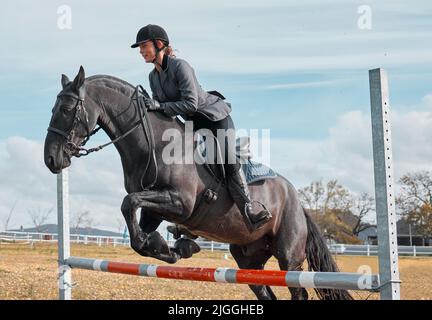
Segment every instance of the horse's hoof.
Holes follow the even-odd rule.
[[[174,247],[175,252],[177,252],[181,257],[182,258],[189,258],[194,254],[200,251],[200,249],[199,245],[194,242],[193,240],[185,238],[180,238],[175,242]]]
[[[181,234],[179,228],[175,225],[168,225],[167,227],[167,231],[171,233],[176,240],[180,238],[181,236]]]

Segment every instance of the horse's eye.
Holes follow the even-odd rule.
[[[67,113],[71,112],[74,108],[74,106],[68,105],[61,105],[60,107],[63,112]]]

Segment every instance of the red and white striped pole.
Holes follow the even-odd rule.
[[[119,273],[140,276],[184,280],[214,282],[258,285],[281,286],[313,288],[320,288],[375,291],[379,286],[379,279],[377,275],[356,273],[328,272],[307,272],[293,271],[263,270],[216,268],[177,267],[169,266],[160,266],[148,264],[139,264],[119,262],[113,262],[105,260],[74,257],[69,257],[66,262],[70,267],[75,268],[115,273]]]

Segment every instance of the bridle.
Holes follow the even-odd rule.
[[[75,113],[71,128],[69,132],[50,126],[48,127],[47,131],[62,135],[66,140],[65,152],[70,157],[81,157],[100,150],[123,139],[135,130],[138,126],[142,126],[145,137],[149,146],[149,154],[143,176],[146,173],[152,161],[152,159],[155,166],[155,173],[154,178],[151,183],[146,186],[146,188],[150,188],[156,183],[158,172],[155,151],[155,144],[153,130],[148,116],[148,112],[143,99],[148,99],[149,96],[145,89],[140,85],[135,87],[134,92],[131,97],[131,102],[136,101],[134,104],[139,114],[139,120],[135,122],[132,127],[120,136],[106,143],[93,148],[87,149],[83,147],[89,140],[91,136],[98,132],[102,128],[100,126],[91,131],[89,127],[88,113],[84,105],[84,97],[80,95],[76,95],[72,93],[66,92],[58,94],[57,98],[64,96],[69,96],[77,102],[74,107]],[[81,143],[75,144],[73,140],[77,124],[79,123],[83,124],[86,129],[87,134]],[[141,186],[145,189],[141,178]]]
[[[65,95],[77,101],[74,107],[75,113],[71,128],[69,132],[50,126],[49,126],[47,130],[58,134],[62,136],[66,139],[66,146],[65,151],[69,157],[75,156],[80,157],[88,154],[88,152],[80,153],[81,150],[89,151],[81,147],[88,141],[88,139],[93,133],[89,130],[88,114],[84,106],[84,97],[81,97],[72,93],[65,92],[57,95],[57,99]],[[83,126],[85,126],[87,133],[86,139],[79,145],[76,145],[73,141],[74,136],[76,128],[78,123],[86,124]],[[84,119],[80,118],[82,113],[84,115]]]

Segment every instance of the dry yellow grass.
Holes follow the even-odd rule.
[[[254,299],[255,297],[246,285],[224,284],[216,283],[147,278],[75,269],[73,273],[73,282],[77,283],[73,291],[73,299],[229,299]],[[32,247],[20,244],[0,244],[0,299],[57,299],[57,252],[56,245],[36,244]],[[402,299],[432,299],[432,258],[409,258],[401,257],[400,262],[400,270],[402,282]],[[121,247],[105,247],[73,245],[71,255],[140,263],[165,264],[153,259],[142,257],[134,253],[132,249]],[[177,266],[222,267],[237,267],[232,258],[225,260],[222,252],[200,252],[194,258],[180,261]],[[362,257],[338,256],[336,259],[342,271],[351,272],[356,272],[359,266],[364,265],[370,266],[373,272],[377,272],[378,261],[376,257]],[[351,292],[356,299],[379,299],[378,294],[365,292]],[[275,287],[274,290],[279,299],[290,299],[287,288]],[[272,259],[267,265],[266,269],[278,269],[276,261]],[[316,299],[313,290],[308,290],[311,296]]]

